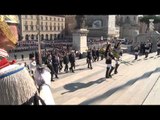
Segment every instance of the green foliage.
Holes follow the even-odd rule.
[[[149,24],[149,19],[154,19],[154,22],[152,23],[160,23],[160,16],[150,15],[149,15],[142,17],[140,20],[140,22],[145,22],[143,23]]]

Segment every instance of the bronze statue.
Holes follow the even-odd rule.
[[[77,29],[85,28],[86,27],[85,23],[86,25],[86,19],[85,15],[76,15],[76,17],[75,17],[77,25],[76,28]]]

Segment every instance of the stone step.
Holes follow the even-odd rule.
[[[113,94],[100,103],[98,104],[114,104],[115,101],[121,97],[122,98],[122,102],[124,101],[123,98],[125,98],[126,97],[122,97],[126,90],[127,92],[129,88],[130,90],[130,87],[135,86],[133,85],[137,82],[135,78],[135,75],[138,77],[139,75],[139,77],[143,75],[143,74],[142,70],[143,72],[144,70],[149,68],[150,66],[148,63],[144,68],[143,65],[147,64],[145,62],[144,63],[140,63],[135,66],[135,68],[134,70],[133,68],[129,70],[134,72],[129,72],[130,74],[124,76],[127,78],[120,78],[121,82],[113,84],[110,88],[104,95],[108,96],[107,95],[112,93],[110,92],[114,92]],[[121,104],[119,103],[121,102],[117,103],[117,104]],[[138,65],[141,64],[142,66]],[[140,69],[141,71],[139,71]],[[117,81],[119,81],[118,79]],[[135,79],[135,82],[134,80]],[[134,81],[131,81],[132,80]]]
[[[160,71],[152,74],[147,78],[142,78],[142,79],[137,81],[130,87],[119,97],[118,96],[117,100],[112,103],[112,104],[117,105],[117,104],[120,105],[118,104],[127,105],[141,105],[150,91],[156,81],[158,76],[159,76]]]
[[[83,77],[85,77],[89,75],[90,74],[96,73],[98,69],[99,70],[103,69],[104,68],[100,67],[97,66],[95,70],[95,68],[91,70],[89,69],[87,69],[84,71],[77,73],[71,75],[62,79],[58,80],[54,82],[53,82],[51,86],[53,87],[53,89],[60,87],[61,87],[66,84],[71,83]]]
[[[151,91],[144,102],[143,101],[143,105],[160,105],[160,76],[159,76],[156,82],[155,83],[155,84]],[[156,74],[159,74],[160,75],[159,73]]]

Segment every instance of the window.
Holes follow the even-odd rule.
[[[41,40],[44,40],[44,35],[42,34],[41,36]]]
[[[52,40],[52,34],[50,34],[50,40]]]
[[[33,41],[34,39],[34,35],[32,33],[31,38]]]
[[[25,15],[25,18],[27,18],[27,15]]]
[[[54,21],[56,21],[56,18],[54,18]]]
[[[63,36],[65,35],[61,34],[61,38],[65,37]]]
[[[51,16],[50,19],[51,20],[52,20]]]
[[[33,21],[31,21],[31,25],[33,25]]]
[[[41,25],[41,29],[43,32],[43,25]]]
[[[31,15],[31,19],[33,19],[33,15]]]
[[[50,26],[50,32],[52,30],[52,26]]]
[[[27,21],[25,21],[25,25],[27,25]]]
[[[28,31],[28,25],[25,25],[25,30]]]
[[[48,26],[46,26],[46,30],[48,31]]]
[[[46,34],[46,40],[48,40],[48,34]]]
[[[31,31],[33,31],[33,25],[31,25]]]
[[[59,17],[58,20],[59,22]]]
[[[41,16],[42,21],[43,19],[43,17]]]
[[[46,20],[48,20],[48,17],[46,17]]]
[[[41,25],[43,25],[43,22],[41,22]]]
[[[29,36],[30,35],[26,34],[25,39],[28,40],[29,40]]]
[[[60,26],[58,26],[58,31],[60,31]]]
[[[54,31],[56,31],[56,26],[54,26]]]
[[[61,26],[61,30],[63,30],[63,26]]]
[[[57,36],[55,35],[57,34],[54,34],[54,38],[55,40]]]

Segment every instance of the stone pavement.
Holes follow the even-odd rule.
[[[159,96],[160,96],[159,89],[160,91],[160,78],[159,80],[160,73],[160,69],[159,65],[160,57],[156,56],[156,53],[150,54],[148,59],[144,59],[144,56],[139,56],[138,60],[134,60],[134,56],[129,54],[124,54],[122,58],[121,64],[119,68],[119,73],[108,79],[104,78],[105,74],[106,67],[105,60],[93,63],[93,70],[88,69],[85,59],[81,60],[81,65],[76,67],[75,73],[66,73],[62,72],[59,76],[59,79],[55,79],[55,82],[52,82],[52,91],[55,101],[57,105],[113,105],[121,104],[124,105],[131,105],[156,104],[160,104]]]

